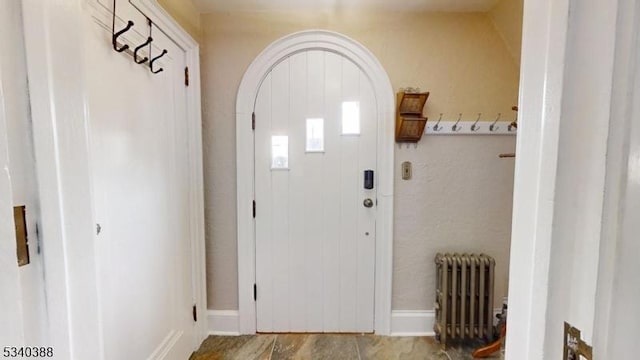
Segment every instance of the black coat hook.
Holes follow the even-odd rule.
[[[162,57],[163,56],[169,52],[165,49],[164,49],[161,54],[154,58],[150,61],[150,66],[151,72],[155,74],[159,73],[163,71],[163,68],[161,68],[157,70],[154,71],[153,65],[155,61]]]
[[[145,57],[139,60],[138,59],[138,51],[142,49],[144,47],[150,44],[154,40],[150,37],[148,37],[146,41],[142,44],[135,48],[134,53],[134,61],[138,64],[142,64],[148,61],[148,57]]]
[[[119,49],[117,43],[117,38],[121,35],[126,32],[134,25],[133,21],[129,20],[125,28],[117,32],[112,35],[112,43],[114,50],[118,52],[122,52],[128,49],[130,47],[126,44],[121,47]]]

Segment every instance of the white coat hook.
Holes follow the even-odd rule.
[[[496,131],[499,129],[499,126],[496,126],[496,124],[499,120],[501,116],[501,112],[500,114],[499,112],[495,120],[489,127],[489,129],[491,132]]]
[[[452,131],[455,132],[457,132],[461,130],[463,126],[459,125],[459,121],[460,122],[462,117],[462,113],[460,113],[459,116],[458,120],[456,122],[452,127]]]
[[[473,131],[474,132],[479,130],[480,128],[481,127],[477,125],[481,118],[482,113],[478,113],[478,115],[477,119],[471,127],[471,131]]]

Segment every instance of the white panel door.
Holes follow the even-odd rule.
[[[131,56],[124,53],[117,53],[111,48],[110,33],[92,22],[86,43],[87,63],[92,64],[87,75],[90,130],[89,135],[96,219],[101,228],[97,238],[98,286],[104,346],[104,359],[188,359],[192,351],[194,324],[192,316],[194,297],[192,284],[188,168],[186,113],[186,89],[184,83],[185,53],[158,30],[153,31],[153,56],[158,55],[163,48],[169,51],[155,66],[164,70],[153,75],[146,66],[135,64]],[[136,26],[144,33],[145,19],[136,19]],[[120,0],[123,7],[128,3]]]
[[[376,189],[364,189],[364,170],[375,171],[377,122],[375,97],[369,79],[355,64],[340,55],[326,51],[316,50],[298,53],[279,63],[266,77],[259,90],[255,107],[256,123],[255,134],[256,249],[257,331],[262,332],[372,332],[374,324],[374,280]],[[370,199],[369,207],[365,206],[365,199]]]

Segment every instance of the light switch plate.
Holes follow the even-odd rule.
[[[401,164],[402,172],[402,179],[405,180],[410,180],[412,177],[412,166],[411,162],[406,161]]]

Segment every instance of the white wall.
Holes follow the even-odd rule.
[[[605,239],[614,250],[609,253],[613,259],[610,270],[601,268],[599,282],[610,280],[607,276],[603,276],[602,270],[607,271],[612,270],[611,283],[598,288],[610,289],[610,294],[597,293],[611,298],[609,307],[599,307],[596,311],[600,313],[594,324],[594,331],[599,338],[594,339],[594,345],[601,345],[596,350],[597,358],[618,359],[628,358],[637,351],[637,336],[640,332],[640,318],[637,314],[637,307],[640,302],[640,281],[636,278],[640,272],[640,262],[637,257],[640,252],[640,242],[637,237],[640,232],[640,125],[637,120],[640,113],[640,80],[636,75],[631,113],[631,121],[615,123],[628,130],[625,138],[624,154],[622,158],[623,168],[621,183],[611,185],[621,191],[622,196],[616,210],[619,223],[617,236]],[[634,65],[638,66],[637,58]]]
[[[615,55],[611,117],[608,143],[602,239],[600,246],[600,253],[596,299],[596,312],[594,322],[594,358],[603,359],[607,358],[618,359],[626,358],[635,351],[640,323],[635,316],[630,316],[640,301],[640,284],[637,280],[637,275],[640,271],[640,262],[637,261],[638,247],[637,235],[640,231],[637,227],[640,223],[639,212],[638,176],[640,131],[637,120],[640,115],[640,85],[637,38],[640,27],[637,18],[639,11],[635,1],[620,1],[618,11],[618,25]]]

